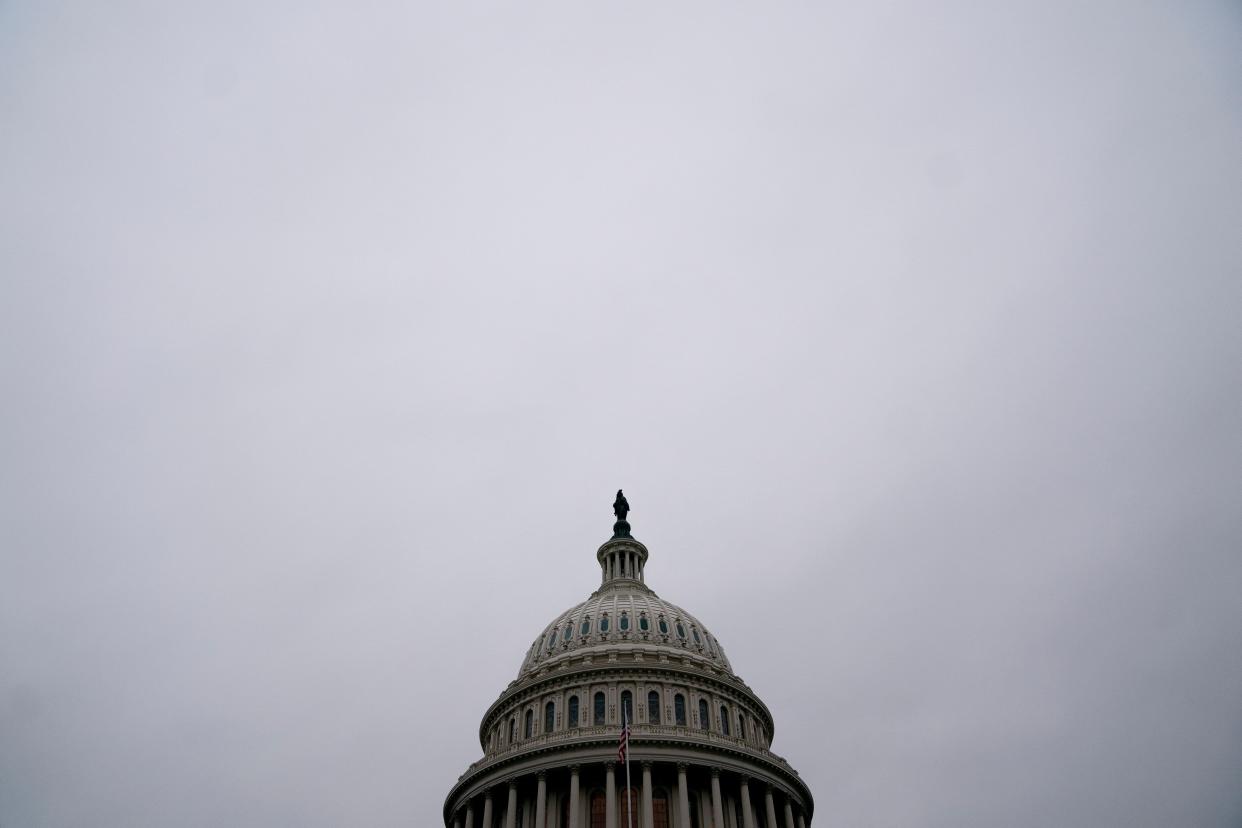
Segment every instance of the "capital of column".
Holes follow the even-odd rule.
[[[710,768],[711,777],[718,779],[721,773],[721,767],[714,766]]]
[[[572,775],[579,775],[581,766],[578,764],[569,765],[569,769]]]
[[[617,763],[614,761],[605,761],[605,767],[607,771],[614,771]]]
[[[683,762],[678,762],[676,766],[679,772],[684,772],[688,771],[689,767],[689,763]]]
[[[517,786],[517,779],[514,777],[507,779],[506,781],[510,790],[514,790]]]
[[[536,778],[539,780],[545,780],[547,775],[546,770],[541,770],[536,772]]]
[[[652,768],[653,762],[649,760],[643,760],[640,764],[641,768],[648,770]]]

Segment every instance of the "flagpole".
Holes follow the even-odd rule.
[[[632,819],[632,790],[630,778],[629,757],[630,753],[629,746],[629,729],[628,718],[623,704],[623,718],[626,735],[625,769],[626,771],[626,794],[627,822],[627,828],[633,828]]]

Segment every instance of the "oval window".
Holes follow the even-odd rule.
[[[685,630],[683,626],[679,620],[676,624],[676,629],[678,637],[685,640],[686,635]]]
[[[572,638],[573,632],[573,628],[572,623],[567,623],[567,624],[562,635],[563,640],[568,641]]]
[[[580,634],[585,637],[589,634],[590,630],[590,620],[589,616],[584,618],[581,624],[580,630]]]
[[[646,615],[640,615],[639,624],[639,630],[645,632],[649,630],[649,621]]]
[[[557,633],[554,629],[549,636],[548,640],[547,645],[548,650],[550,651],[554,648],[557,638]]]
[[[696,627],[691,628],[694,640],[696,644],[701,644],[701,640],[700,635]]]
[[[609,630],[609,618],[605,614],[600,620],[599,627],[601,633],[607,633]]]
[[[623,613],[620,618],[619,625],[619,629],[622,631],[628,631],[630,627],[629,619],[627,614]]]
[[[664,618],[662,616],[658,622],[659,630],[662,634],[667,635],[669,630],[668,626]]]

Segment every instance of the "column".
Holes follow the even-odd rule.
[[[719,777],[721,769],[714,767],[711,770],[711,789],[713,816],[713,828],[724,828],[724,820]]]
[[[807,828],[804,816],[804,814],[800,812],[797,817],[798,828]]]
[[[605,764],[606,770],[606,781],[605,785],[606,799],[606,828],[617,828],[616,821],[616,813],[617,809],[616,796],[615,773],[615,762],[608,762]]]
[[[547,796],[546,785],[546,771],[539,771],[537,774],[537,793],[535,815],[535,828],[545,828],[546,814],[546,800]],[[791,824],[788,828],[794,828]]]
[[[570,780],[570,803],[569,824],[567,828],[578,828],[579,796],[579,779],[580,765],[570,765],[570,771],[571,775]]]
[[[652,764],[649,760],[642,763],[642,786],[641,803],[643,819],[642,828],[653,828],[654,823],[653,810],[652,777]]]
[[[505,828],[516,828],[517,796],[517,783],[515,779],[510,779],[508,783],[509,788],[508,793],[508,801],[505,822]]]
[[[474,824],[473,803],[468,802],[466,807],[465,824],[465,828],[475,828]]]
[[[493,828],[492,818],[493,812],[493,804],[491,791],[490,790],[485,793],[483,817],[483,824],[482,828]]]
[[[455,816],[453,824],[454,828],[463,828],[462,818],[460,813]]]
[[[765,805],[767,825],[776,828],[778,823],[776,819],[772,789],[769,785],[765,791]],[[512,825],[507,828],[513,828]]]
[[[677,767],[678,773],[679,822],[680,828],[693,828],[690,824],[690,818],[687,775],[687,763],[678,763]]]
[[[743,824],[744,828],[754,828],[754,819],[749,791],[748,777],[742,777],[740,785],[740,793],[743,815]],[[774,825],[769,828],[775,828]]]
[[[792,805],[788,797],[785,798],[784,808],[785,824],[786,828],[795,828],[794,818],[793,814]]]

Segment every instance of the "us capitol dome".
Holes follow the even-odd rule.
[[[601,574],[600,587],[586,600],[554,617],[532,642],[516,678],[484,714],[478,732],[484,756],[470,766],[451,789],[442,808],[446,828],[631,828],[672,828],[808,828],[814,803],[808,787],[784,759],[770,751],[775,726],[769,709],[735,673],[717,637],[693,615],[656,595],[645,583],[648,549],[632,536],[625,496],[618,490],[613,536],[596,551]],[[628,771],[618,752],[623,720],[629,721]]]

